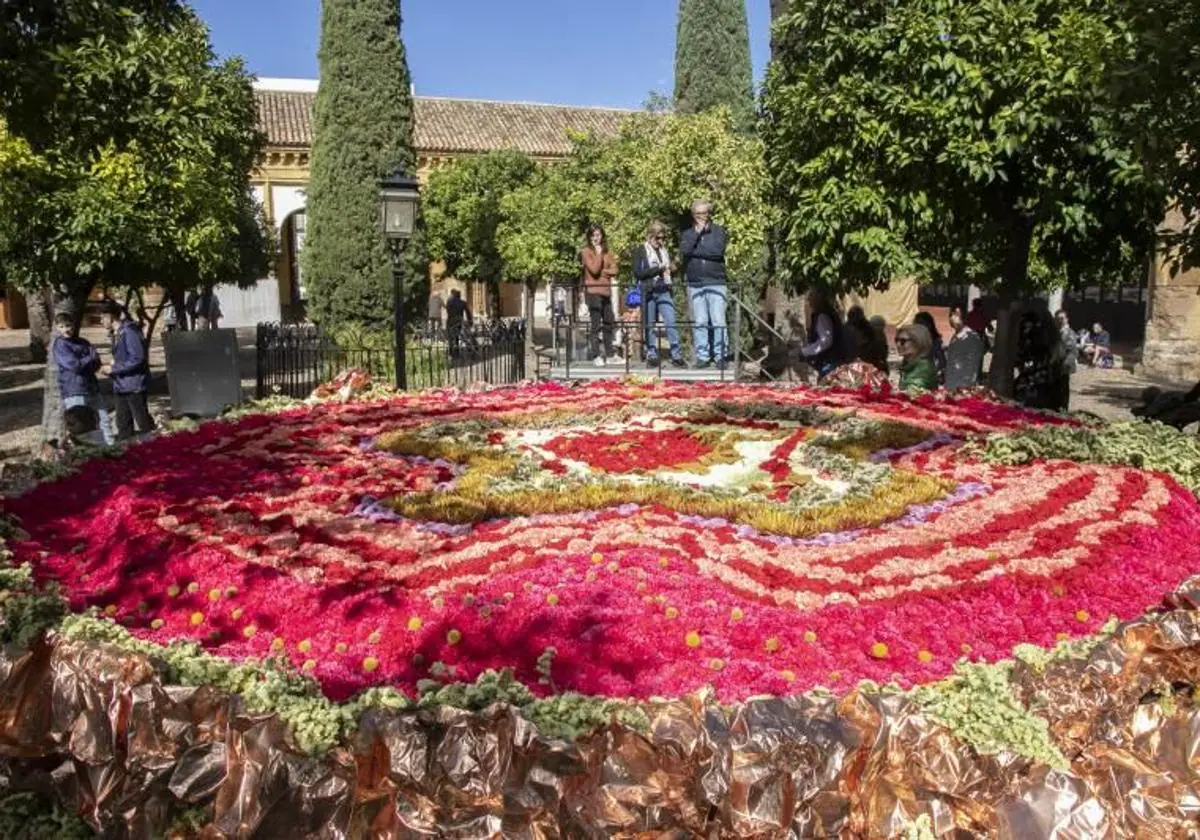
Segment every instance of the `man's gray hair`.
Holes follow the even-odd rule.
[[[712,203],[707,200],[697,200],[692,203],[691,211],[693,215],[703,208],[711,213],[712,209]]]

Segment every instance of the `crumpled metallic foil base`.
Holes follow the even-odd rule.
[[[209,689],[162,685],[156,664],[145,657],[52,637],[29,650],[0,655],[0,757],[9,785],[56,794],[106,837],[160,837],[180,808],[199,808],[212,816],[202,838],[372,838],[650,839],[893,837],[924,815],[938,837],[1019,839],[1200,838],[1200,714],[1191,695],[1200,681],[1200,577],[1170,596],[1168,609],[1123,626],[1089,655],[1055,661],[1043,673],[1018,663],[1013,678],[1019,696],[1045,718],[1071,769],[1059,770],[1010,754],[981,756],[903,697],[854,691],[838,700],[809,697],[755,700],[724,710],[706,695],[646,706],[652,726],[644,735],[615,725],[575,743],[548,740],[510,708],[367,713],[353,741],[318,759],[302,755],[277,718],[245,713],[238,699]]]

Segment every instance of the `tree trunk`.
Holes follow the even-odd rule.
[[[1000,285],[997,291],[1000,303],[989,381],[991,389],[1000,396],[1012,397],[1014,388],[1014,370],[1017,358],[1017,326],[1022,292],[1027,289],[1029,263],[1033,237],[1032,221],[1020,216],[1013,224],[1009,250],[1005,261]]]
[[[67,439],[65,415],[58,382],[56,365],[50,352],[47,360],[43,382],[42,440],[47,444],[60,444]],[[91,285],[86,290],[82,290],[73,297],[61,294],[57,289],[50,297],[51,303],[50,309],[52,321],[53,314],[64,311],[73,314],[77,327],[81,324],[87,299],[91,290]]]
[[[26,294],[29,323],[29,344],[30,360],[32,364],[41,364],[47,361],[50,341],[52,337],[52,320],[48,294],[41,292]]]

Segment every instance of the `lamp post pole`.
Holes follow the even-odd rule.
[[[406,326],[403,261],[405,240],[393,240],[391,244],[392,264],[394,322],[394,345],[395,379],[396,389],[402,391],[407,389],[407,375],[405,330]]]
[[[407,384],[405,328],[406,324],[403,267],[403,256],[407,244],[413,235],[417,217],[417,205],[419,201],[419,185],[415,179],[405,174],[404,169],[397,169],[393,174],[379,181],[381,220],[381,232],[387,242],[392,261],[395,382],[397,390],[406,390]]]

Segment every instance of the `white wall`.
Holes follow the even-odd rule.
[[[272,185],[271,191],[274,220],[277,232],[281,227],[283,223],[291,213],[306,208],[306,193],[304,187],[294,186],[286,186]]]
[[[258,280],[256,285],[248,289],[241,289],[234,285],[223,285],[216,287],[215,292],[218,297],[223,315],[220,326],[224,328],[252,327],[261,322],[273,322],[281,320],[281,310],[278,283],[274,277]]]

